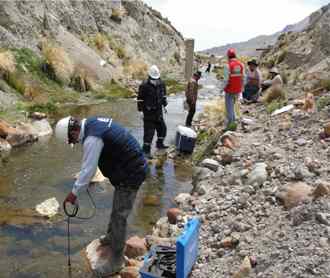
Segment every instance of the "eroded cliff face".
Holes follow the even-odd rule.
[[[72,69],[68,71],[73,79],[76,75],[86,77],[90,83],[101,84],[113,79],[125,82],[134,79],[141,79],[150,65],[157,64],[165,75],[175,73],[178,77],[182,72],[181,65],[184,54],[184,43],[181,34],[165,19],[156,11],[150,8],[141,1],[128,1],[112,0],[89,1],[61,0],[57,1],[45,0],[24,1],[20,0],[14,1],[0,1],[0,46],[4,49],[28,48],[33,50],[36,55],[47,60],[51,60],[48,49],[56,47],[62,49],[70,63]],[[48,61],[50,65],[53,61]]]
[[[270,65],[268,66],[276,65],[283,71],[288,71],[289,75],[289,80],[293,78],[293,81],[304,81],[306,77],[304,73],[311,75],[318,79],[326,79],[330,77],[328,73],[330,68],[330,3],[309,16],[309,22],[308,26],[304,31],[295,33],[291,32],[282,34],[273,48],[268,52],[263,55],[262,59],[263,63]]]

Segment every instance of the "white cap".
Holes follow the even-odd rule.
[[[68,116],[58,121],[56,125],[55,131],[55,135],[57,139],[63,142],[68,143],[68,131],[69,123],[71,116]]]
[[[156,65],[152,65],[150,68],[148,73],[151,78],[155,79],[159,79],[160,77],[160,72],[157,66]]]

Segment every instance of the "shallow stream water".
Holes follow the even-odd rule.
[[[35,144],[14,150],[9,160],[0,170],[0,205],[1,217],[15,209],[33,208],[38,204],[51,197],[56,197],[60,204],[70,190],[74,181],[73,177],[80,169],[82,154],[80,145],[73,149],[56,141],[54,137],[42,139]],[[0,278],[26,278],[55,277],[59,275],[63,278],[68,277],[66,251],[66,223],[63,217],[54,223],[37,224],[25,225],[0,225]],[[165,215],[168,208],[174,205],[173,200],[178,193],[191,191],[191,182],[192,168],[188,160],[174,160],[167,159],[159,169],[151,164],[149,176],[141,188],[132,214],[129,219],[129,234],[145,235],[151,231],[153,225],[161,216]],[[72,277],[91,277],[86,272],[86,266],[80,252],[89,242],[103,234],[106,230],[111,210],[113,189],[110,184],[106,184],[91,191],[97,206],[96,216],[88,221],[72,220],[72,248],[73,258]],[[69,107],[62,110],[60,117],[69,114],[81,117],[86,117],[94,115],[109,116],[128,128],[137,139],[142,143],[143,129],[142,122],[136,110],[136,104],[134,100],[126,99],[97,105]],[[169,98],[168,113],[165,117],[168,128],[167,144],[173,144],[177,125],[184,123],[186,114],[183,110],[183,93]],[[204,88],[201,92],[197,110],[200,112],[206,100],[218,93],[213,76],[201,79]],[[81,215],[90,215],[91,207],[85,192],[80,195]]]

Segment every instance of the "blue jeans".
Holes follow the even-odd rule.
[[[226,109],[227,121],[227,125],[233,122],[235,122],[236,118],[235,117],[235,102],[236,102],[238,98],[238,94],[225,93],[225,103]]]

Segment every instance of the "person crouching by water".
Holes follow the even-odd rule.
[[[80,120],[70,116],[60,120],[56,125],[55,134],[58,139],[69,144],[74,144],[81,143],[83,146],[83,157],[81,169],[79,176],[74,185],[72,190],[65,199],[63,205],[70,202],[73,206],[77,201],[78,192],[88,186],[96,172],[98,167],[104,176],[108,178],[115,189],[113,200],[112,211],[106,234],[105,236],[100,238],[101,245],[109,245],[111,259],[105,270],[108,275],[120,272],[124,263],[124,250],[126,239],[127,219],[133,207],[139,187],[144,181],[146,177],[148,167],[141,148],[136,139],[123,127],[110,118],[100,117],[92,117]]]
[[[185,95],[186,93],[186,102],[188,106],[188,113],[185,124],[187,127],[191,127],[193,118],[196,111],[196,105],[198,94],[198,82],[201,77],[201,73],[202,72],[198,71],[197,72],[193,74],[193,76],[187,85]]]
[[[151,150],[152,143],[155,131],[156,130],[158,138],[157,137],[156,147],[159,149],[166,149],[169,147],[164,144],[164,140],[166,136],[167,132],[167,128],[164,119],[163,114],[163,110],[167,105],[166,91],[166,87],[165,83],[161,80],[160,76],[160,72],[157,66],[154,65],[149,68],[149,76],[147,80],[143,81],[139,88],[137,100],[137,105],[138,111],[143,112],[144,135],[143,142],[143,150],[145,155],[148,159],[152,159]]]
[[[258,69],[258,65],[257,61],[254,59],[248,62],[248,67],[246,73],[245,85],[244,89],[243,96],[244,101],[249,102],[257,102],[259,96],[260,88],[261,90],[262,79],[260,70]]]
[[[224,83],[225,101],[227,121],[227,125],[225,131],[229,130],[234,131],[237,129],[236,117],[237,117],[236,113],[240,113],[238,110],[235,114],[235,106],[239,107],[239,103],[238,100],[241,95],[243,91],[244,79],[244,66],[241,61],[236,58],[236,53],[235,49],[231,48],[227,52],[228,64],[224,68]],[[239,110],[239,108],[236,109]]]

